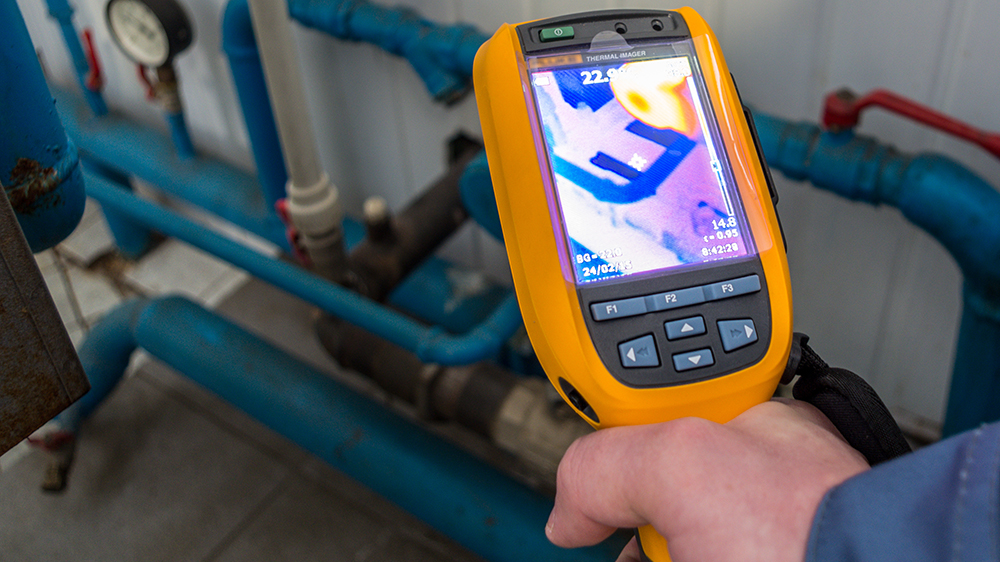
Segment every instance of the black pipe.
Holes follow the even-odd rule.
[[[397,216],[391,218],[387,232],[384,224],[380,224],[377,233],[373,232],[350,253],[349,262],[352,278],[349,284],[360,293],[376,301],[382,301],[412,270],[437,249],[439,245],[458,229],[469,216],[461,201],[459,181],[467,165],[483,147],[461,133],[449,140],[450,166],[447,172]]]
[[[482,362],[466,366],[452,367],[424,364],[413,354],[361,328],[328,316],[317,319],[315,329],[321,344],[340,365],[369,377],[387,392],[416,406],[420,414],[425,418],[451,420],[489,439],[499,411],[518,379],[515,375],[491,363]]]

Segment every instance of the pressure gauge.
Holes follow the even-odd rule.
[[[173,0],[112,0],[107,5],[106,14],[107,22],[113,38],[128,57],[140,64],[152,67],[159,67],[168,63],[178,54],[192,44],[193,32],[190,22],[181,6]]]

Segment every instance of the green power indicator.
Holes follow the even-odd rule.
[[[562,26],[564,27],[545,28],[540,31],[540,40],[543,42],[574,38],[574,30],[572,26]]]

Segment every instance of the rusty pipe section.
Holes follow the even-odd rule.
[[[316,321],[316,332],[322,345],[341,366],[367,376],[388,393],[413,405],[422,419],[452,421],[486,438],[521,461],[531,474],[546,485],[553,486],[559,461],[572,441],[593,430],[550,393],[546,382],[540,379],[519,377],[500,367],[488,362],[449,367],[423,363],[413,354],[363,329],[327,316]]]
[[[449,141],[450,165],[448,171],[396,216],[390,216],[384,205],[366,205],[366,222],[368,226],[368,235],[349,255],[350,280],[348,284],[360,293],[376,301],[383,301],[388,295],[412,270],[437,249],[469,217],[461,201],[459,181],[467,165],[483,147],[460,133]]]
[[[58,244],[74,230],[83,214],[85,199],[83,181],[76,149],[69,141],[57,114],[29,35],[16,2],[0,2],[0,119],[0,181],[14,210],[18,222],[32,252],[39,252]]]

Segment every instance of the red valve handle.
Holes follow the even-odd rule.
[[[826,96],[822,121],[824,126],[831,130],[853,129],[860,120],[861,111],[870,106],[878,106],[928,126],[976,144],[1000,159],[1000,134],[986,132],[914,101],[887,90],[874,90],[860,98],[848,89],[841,89]]]
[[[149,77],[145,66],[138,62],[136,66],[137,77],[141,85],[143,86],[147,100],[151,101],[156,99],[157,95],[155,85]]]
[[[104,81],[96,50],[93,41],[93,35],[91,29],[88,28],[83,30],[82,35],[84,52],[89,66],[89,70],[85,78],[85,85],[87,89],[94,92],[98,92],[103,88]]]

